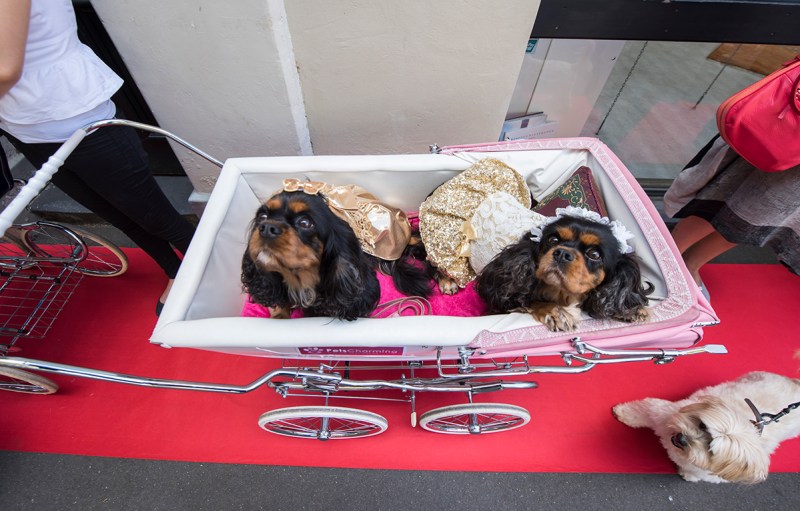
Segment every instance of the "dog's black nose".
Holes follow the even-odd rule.
[[[683,433],[677,433],[671,437],[671,443],[680,449],[682,449],[688,445],[688,441],[686,437]]]
[[[275,238],[279,236],[283,233],[283,229],[279,226],[274,224],[265,223],[258,226],[260,235],[263,237],[270,238],[270,239]]]
[[[558,248],[553,251],[553,259],[560,263],[568,263],[574,261],[574,254],[570,251]]]

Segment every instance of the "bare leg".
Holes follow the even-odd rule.
[[[712,225],[704,219],[696,216],[689,216],[680,220],[672,230],[671,234],[681,254],[686,252],[690,247],[715,231]]]
[[[683,258],[690,273],[698,284],[700,283],[699,269],[705,264],[726,251],[737,245],[728,241],[720,234],[716,230],[699,241],[690,246],[687,250],[683,251]]]
[[[170,292],[172,286],[174,282],[174,279],[170,279],[169,278],[168,283],[159,300],[160,303],[165,303],[168,296]]]

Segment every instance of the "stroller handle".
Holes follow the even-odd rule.
[[[75,131],[48,160],[28,181],[18,194],[0,214],[0,236],[4,235],[6,231],[32,200],[38,196],[64,162],[85,137],[98,129],[108,126],[128,126],[163,135],[189,149],[210,162],[221,168],[223,163],[168,131],[150,125],[122,119],[106,119],[91,123]]]
[[[52,177],[72,152],[88,133],[82,129],[78,129],[62,145],[28,181],[18,194],[0,214],[0,236],[4,235],[6,231],[25,208],[44,188],[48,184]]]

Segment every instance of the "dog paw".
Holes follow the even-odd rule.
[[[272,307],[268,307],[269,315],[270,313],[270,318],[275,319],[290,319],[290,310],[287,308],[276,306]]]
[[[453,295],[459,291],[459,287],[455,280],[443,274],[437,273],[436,278],[437,283],[442,294],[447,295]]]
[[[681,478],[688,482],[697,482],[701,481],[701,478],[695,475],[683,471],[679,471],[679,474]]]
[[[629,321],[634,322],[645,322],[649,320],[650,314],[649,310],[645,307],[641,307],[635,311],[631,316]]]
[[[645,307],[641,307],[636,309],[624,312],[618,316],[614,316],[613,319],[620,321],[631,323],[641,323],[646,322],[650,319],[650,314],[649,310]]]
[[[567,332],[576,330],[580,321],[580,314],[576,307],[569,306],[565,307],[553,304],[535,304],[528,310],[536,320],[543,324],[550,330],[556,332]]]
[[[691,467],[679,467],[678,473],[686,482],[704,482],[720,484],[721,483],[727,483],[731,482],[715,475],[690,466]]]

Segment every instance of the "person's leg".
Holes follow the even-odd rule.
[[[692,245],[688,249],[683,252],[683,258],[690,273],[698,284],[700,284],[700,278],[699,271],[702,266],[723,253],[736,246],[736,244],[728,241],[718,231],[714,231]]]
[[[151,173],[147,156],[134,129],[127,127],[107,127],[87,136],[73,155],[76,161],[70,163],[73,170],[84,183],[152,237],[169,243],[182,253],[187,250],[195,229],[170,203]]]
[[[87,166],[94,165],[90,160],[92,154],[87,155],[86,147],[81,143],[53,177],[52,182],[77,202],[97,214],[106,221],[123,232],[138,246],[151,256],[162,268],[170,279],[174,278],[180,263],[180,259],[168,242],[150,234],[118,209],[102,195],[89,186],[76,171],[80,171]],[[61,144],[25,144],[9,137],[13,144],[34,166],[39,167],[59,148]],[[100,136],[102,129],[91,136]],[[104,129],[113,130],[118,128],[112,127]]]
[[[164,194],[151,173],[147,156],[134,129],[127,127],[110,127],[90,135],[82,142],[80,157],[85,155],[92,160],[84,162],[78,175],[85,183],[134,224],[121,229],[153,258],[164,270],[169,280],[157,303],[156,312],[158,315],[169,294],[180,264],[180,259],[175,253],[172,246],[184,255],[195,232],[195,227],[177,212]]]
[[[53,178],[53,182],[74,199],[103,218],[123,232],[158,263],[168,276],[169,281],[158,302],[164,303],[181,261],[172,246],[184,254],[194,233],[194,227],[176,211],[163,193],[150,172],[147,157],[134,130],[127,127],[110,127],[101,129],[90,135],[80,144]],[[9,137],[17,148],[36,166],[40,167],[61,144],[24,144]]]
[[[695,216],[689,216],[680,219],[671,232],[671,234],[676,244],[678,249],[682,254],[693,245],[715,231],[712,225],[703,218]]]
[[[174,249],[169,243],[148,233],[136,223],[122,213],[102,196],[96,193],[69,169],[62,169],[51,179],[55,185],[74,200],[99,216],[104,220],[124,233],[139,247],[147,253],[162,268],[169,278],[174,278],[181,261]]]

